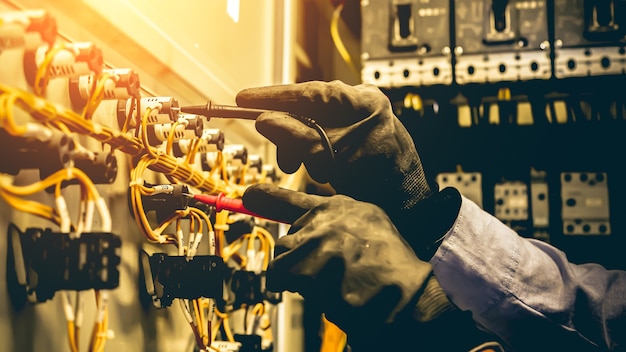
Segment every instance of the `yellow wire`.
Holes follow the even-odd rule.
[[[75,328],[75,324],[73,320],[69,320],[71,321],[67,321],[67,325],[68,339],[70,350],[72,352],[78,352],[78,346],[76,345]]]
[[[44,59],[38,68],[37,71],[33,88],[34,93],[38,96],[44,96],[50,79],[50,71],[51,65],[55,57],[60,51],[68,49],[63,45],[55,45],[47,52]]]
[[[222,324],[224,328],[225,333],[228,340],[228,341],[233,342],[235,341],[234,336],[230,328],[229,321],[229,315],[221,312],[216,308],[215,311],[216,315],[222,320]]]
[[[94,83],[92,88],[88,99],[82,113],[82,118],[87,120],[91,120],[93,115],[100,104],[104,97],[106,84],[109,79],[113,79],[113,76],[107,73],[101,73],[94,76]]]
[[[355,66],[348,52],[343,43],[339,34],[338,25],[342,10],[345,4],[341,3],[334,9],[330,25],[330,31],[332,39],[339,53],[342,58],[357,77],[360,77],[360,73]]]
[[[0,96],[0,107],[2,107],[3,114],[0,115],[0,117],[2,120],[2,127],[10,134],[14,136],[21,136],[27,132],[27,128],[24,126],[18,126],[15,122],[13,108],[13,106],[18,97],[19,97],[18,92],[13,91],[13,92],[6,93]]]
[[[173,140],[174,142],[176,128],[182,123],[178,120],[171,125],[171,129],[166,141],[166,153],[168,154],[172,154]]]
[[[59,227],[61,224],[61,220],[60,216],[56,210],[48,206],[35,201],[25,200],[21,198],[12,196],[6,192],[0,189],[0,196],[13,208],[17,210],[37,216],[50,221]]]

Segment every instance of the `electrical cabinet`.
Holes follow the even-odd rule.
[[[614,157],[626,149],[622,136],[626,131],[626,94],[620,89],[626,82],[625,4],[622,0],[596,1],[459,0],[447,1],[372,0],[362,2],[362,81],[377,85],[390,97],[396,113],[414,137],[427,171],[442,186],[452,185],[524,236],[551,242],[566,251],[574,261],[594,261],[613,267],[626,268],[617,248],[623,248],[625,223],[619,214],[625,210],[623,175]]]

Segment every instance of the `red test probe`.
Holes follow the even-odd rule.
[[[240,199],[226,197],[223,193],[216,195],[210,195],[200,194],[194,195],[185,193],[186,196],[193,199],[205,204],[215,207],[216,211],[226,210],[230,211],[244,214],[273,221],[280,222],[285,222],[267,218],[253,212],[244,207],[242,200]]]

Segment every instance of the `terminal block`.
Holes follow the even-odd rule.
[[[168,124],[177,121],[179,110],[179,103],[177,99],[172,97],[145,97],[140,99],[140,107],[142,111],[140,114],[141,116],[146,109],[151,109],[151,113],[147,116],[146,125],[163,124]],[[137,107],[132,104],[132,99],[118,100],[117,107],[117,117],[119,128],[122,128],[128,116],[130,116],[130,127],[137,128]]]
[[[195,153],[204,153],[222,151],[224,147],[224,133],[217,129],[204,129],[200,137],[201,143]],[[174,142],[172,149],[174,156],[179,157],[187,155],[191,150],[192,141],[183,139]]]
[[[265,272],[257,273],[250,271],[245,271],[242,270],[233,272],[230,284],[230,288],[234,296],[233,308],[238,309],[245,305],[252,305],[266,301],[275,304],[279,303],[281,301],[282,297],[281,293],[268,291],[265,284],[266,280],[266,276]]]
[[[202,137],[204,129],[204,118],[198,115],[178,114],[178,124],[171,123],[161,124],[152,124],[147,127],[148,142],[153,146],[157,146],[168,140],[171,134],[174,140],[189,140]]]
[[[142,195],[141,198],[143,209],[146,214],[153,211],[156,212],[156,219],[159,223],[165,220],[177,211],[186,209],[189,204],[189,198],[184,194],[189,194],[188,186],[180,184],[158,185],[151,184],[144,181],[144,186],[157,189],[155,192],[149,195]],[[133,214],[133,210],[129,198],[129,205],[130,213]]]
[[[244,145],[236,144],[229,144],[224,146],[223,152],[228,164],[233,166],[237,166],[246,165],[248,161],[248,153],[247,149]]]
[[[0,128],[0,159],[4,161],[0,165],[0,171],[8,174],[15,175],[24,169],[39,169],[41,175],[48,175],[54,172],[72,166],[72,159],[71,155],[76,146],[73,140],[65,134],[57,130],[51,129],[42,129],[38,136],[26,137],[18,137],[8,134],[5,129]]]
[[[33,51],[46,43],[49,48],[55,43],[57,36],[57,24],[55,19],[46,10],[27,10],[23,11],[6,12],[0,13],[0,52],[9,49],[22,49],[26,51]]]
[[[83,171],[93,183],[98,185],[111,184],[114,182],[117,177],[117,159],[113,152],[93,152],[93,158],[74,158],[74,167]],[[78,180],[71,180],[67,181],[63,181],[62,187],[73,184],[78,184]]]
[[[104,83],[103,100],[115,100],[128,99],[132,97],[140,97],[140,81],[138,73],[131,69],[125,68],[117,68],[113,69],[103,69],[101,74],[106,74],[108,77]],[[75,108],[80,109],[84,107],[91,94],[97,76],[93,74],[69,78],[69,91],[72,104]]]
[[[77,42],[73,43],[64,43],[63,50],[59,50],[54,56],[48,68],[48,74],[50,78],[67,77],[76,77],[101,72],[103,68],[103,58],[102,51],[94,44],[90,42]],[[39,68],[46,58],[48,51],[48,47],[42,46],[30,54],[25,54],[24,59],[24,64],[25,76],[28,82],[32,87],[35,83],[36,74]]]
[[[141,257],[141,263],[143,277],[147,295],[151,298],[152,304],[158,308],[169,307],[176,298],[186,299],[209,298],[222,299],[225,279],[227,275],[227,270],[222,258],[218,256],[202,255],[197,255],[190,259],[185,256],[171,256],[165,253],[155,253],[151,255],[142,250]]]
[[[31,303],[43,302],[53,298],[56,291],[63,290],[114,289],[119,285],[119,271],[121,242],[120,237],[112,233],[97,232],[83,233],[77,238],[75,234],[54,232],[50,229],[34,228],[29,228],[22,232],[15,224],[10,224],[8,230],[8,263],[7,277],[13,302],[17,305],[27,300]]]
[[[262,166],[263,172],[264,170],[266,174],[266,178],[272,182],[277,182],[280,178],[280,177],[277,172],[275,166],[271,164],[265,164]]]

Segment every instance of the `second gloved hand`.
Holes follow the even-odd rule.
[[[420,159],[410,135],[400,121],[394,116],[389,99],[374,85],[350,86],[338,81],[316,82],[245,89],[236,96],[237,104],[241,106],[283,111],[314,119],[327,133],[335,153],[335,162],[332,161],[318,133],[310,127],[285,113],[263,113],[256,121],[256,129],[277,146],[277,157],[279,166],[284,172],[294,173],[303,162],[312,178],[321,183],[329,182],[337,192],[362,201],[373,203],[383,208],[396,223],[396,217],[402,217],[401,213],[432,194],[424,173]]]
[[[399,234],[383,210],[372,204],[357,201],[342,195],[327,197],[315,196],[279,188],[273,185],[261,184],[248,187],[243,196],[244,205],[249,209],[267,217],[287,222],[293,222],[288,235],[281,237],[276,243],[276,254],[267,271],[267,288],[274,291],[286,290],[300,293],[308,304],[315,304],[325,313],[327,318],[344,330],[354,343],[371,343],[369,339],[383,331],[402,331],[416,321],[430,321],[440,313],[453,307],[437,286],[433,289],[427,287],[433,286],[431,265],[417,258],[410,246]],[[422,327],[416,334],[423,334],[427,327]]]

